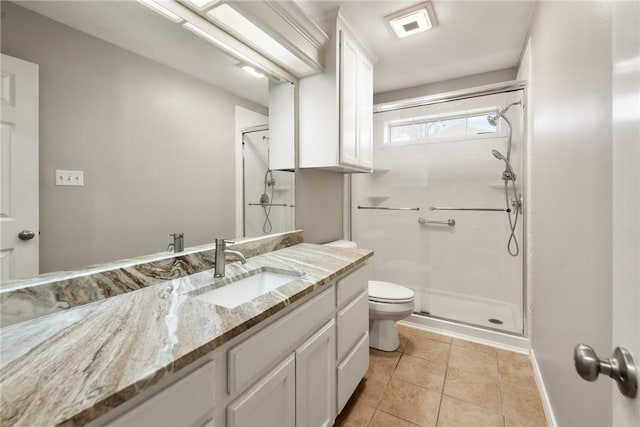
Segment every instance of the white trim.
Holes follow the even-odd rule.
[[[535,354],[533,349],[531,349],[529,357],[533,368],[534,374],[535,379],[545,415],[546,420],[549,427],[556,427],[558,426],[550,399],[545,386],[541,371],[536,359]]]
[[[441,319],[437,319],[413,314],[409,318],[397,323],[411,327],[466,340],[506,350],[525,354],[529,354],[530,348],[530,341],[525,337],[508,334],[477,327],[457,323]]]
[[[496,83],[437,94],[382,103],[374,105],[374,114],[382,112],[414,107],[428,105],[473,97],[502,93],[508,91],[523,89],[527,86],[527,81],[519,80],[513,80],[504,82]]]

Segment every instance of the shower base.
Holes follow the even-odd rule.
[[[429,290],[416,296],[417,315],[428,316],[495,330],[516,334],[523,334],[521,309],[516,305],[501,301],[475,297],[436,290]]]

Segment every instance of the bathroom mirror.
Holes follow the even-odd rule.
[[[241,238],[294,229],[294,173],[269,171],[268,160],[269,91],[293,84],[246,71],[242,63],[201,37],[136,1],[101,1],[81,2],[47,1],[2,2],[2,54],[37,64],[39,77],[29,85],[38,85],[39,171],[38,224],[35,241],[39,244],[39,274],[68,270],[166,251],[174,233],[184,233],[184,248],[210,243],[216,238]],[[243,145],[255,129],[260,129],[260,152],[248,161]],[[3,103],[8,90],[17,97],[21,96],[20,80],[5,72],[3,64]],[[13,141],[7,140],[3,121],[3,162],[8,160],[7,148]],[[10,280],[8,268],[3,268],[2,280]],[[9,180],[3,176],[3,193]],[[247,194],[248,189],[263,192]]]

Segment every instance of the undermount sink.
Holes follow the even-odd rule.
[[[191,294],[194,298],[213,304],[232,309],[253,299],[272,291],[285,284],[295,280],[303,276],[301,272],[264,267],[248,272],[249,276],[233,281],[230,283],[207,291],[208,287],[198,290]]]

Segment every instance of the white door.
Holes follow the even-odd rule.
[[[1,87],[1,133],[0,156],[0,265],[1,281],[36,276],[39,271],[39,260],[38,163],[38,65],[2,54]]]
[[[613,174],[613,323],[612,347],[621,346],[627,348],[634,358],[636,369],[640,370],[640,153],[640,2],[612,2],[613,72],[612,76]],[[619,393],[616,385],[612,384],[613,426],[640,426],[640,393],[632,400]]]

